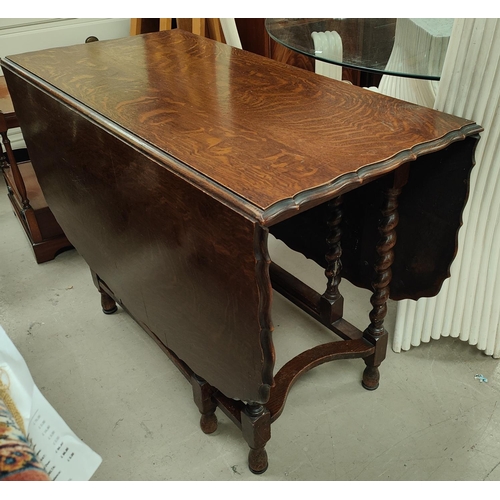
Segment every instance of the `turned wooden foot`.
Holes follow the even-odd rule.
[[[217,405],[212,396],[214,395],[215,389],[203,379],[192,373],[191,380],[194,400],[201,414],[200,423],[201,430],[206,434],[211,434],[217,430],[218,422],[215,412]]]
[[[210,434],[216,431],[218,426],[218,421],[216,416],[214,412],[210,413],[202,414],[200,420],[200,426],[202,430],[205,434]]]
[[[380,374],[377,366],[367,366],[363,373],[362,386],[367,390],[371,391],[377,389],[379,385]]]
[[[267,470],[268,466],[268,460],[267,453],[264,447],[257,449],[250,449],[248,457],[248,463],[250,471],[255,474],[262,474]]]
[[[112,314],[116,312],[118,308],[117,307],[116,302],[105,292],[101,290],[100,289],[102,311],[106,314]]]
[[[241,413],[241,420],[243,436],[249,445],[250,449],[248,457],[248,463],[250,471],[255,474],[262,474],[268,469],[268,462],[267,453],[265,449],[265,445],[270,438],[271,418],[270,413],[267,408],[260,404],[248,404]]]

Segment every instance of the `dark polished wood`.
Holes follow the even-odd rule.
[[[403,187],[408,181],[409,165],[405,164],[393,173],[394,180],[391,186],[383,191],[383,204],[380,210],[381,214],[378,227],[379,239],[375,247],[376,255],[374,270],[374,278],[371,284],[373,291],[370,301],[373,309],[369,313],[370,323],[364,333],[364,338],[376,347],[373,354],[365,359],[366,366],[362,382],[364,389],[373,390],[378,387],[380,377],[378,368],[385,357],[388,333],[384,327],[384,320],[387,313],[387,302],[389,298],[392,278],[392,266],[394,262],[394,249],[397,237],[396,229],[399,222],[398,205],[398,199]]]
[[[269,410],[261,404],[247,404],[241,415],[241,428],[243,435],[249,446],[248,464],[251,471],[256,474],[260,474],[266,471],[268,467],[268,460],[267,453],[265,449],[265,445],[271,436],[271,416]]]
[[[201,414],[200,423],[200,427],[205,434],[210,434],[216,431],[218,423],[215,413],[217,406],[217,404],[213,398],[213,394],[217,391],[204,380],[192,373],[191,378],[191,382],[193,389],[193,394],[194,400],[198,407]]]
[[[327,251],[325,255],[326,268],[325,269],[325,275],[327,279],[327,284],[326,289],[322,296],[320,304],[320,313],[324,318],[324,322],[330,324],[343,317],[343,311],[344,301],[339,289],[341,278],[342,261],[341,260],[342,252],[341,237],[342,233],[341,229],[342,211],[342,196],[339,196],[327,204],[330,211],[327,222],[328,230],[326,241]]]
[[[275,421],[281,414],[284,408],[287,396],[292,386],[300,376],[315,367],[333,360],[342,359],[366,358],[374,353],[375,347],[365,340],[360,338],[355,340],[348,340],[345,342],[336,341],[320,345],[303,352],[286,363],[275,376],[275,385],[272,390],[270,400],[266,405],[270,412],[272,421]]]
[[[281,415],[289,390],[300,375],[324,362],[348,358],[364,359],[367,367],[362,383],[372,389],[388,341],[382,324],[383,306],[396,282],[395,296],[415,298],[439,290],[453,257],[479,127],[473,122],[393,99],[178,30],[174,30],[8,57],[2,64],[40,184],[60,224],[91,269],[105,313],[120,305],[149,333],[190,382],[205,434],[217,429],[216,406],[239,427],[250,448],[249,467],[257,474],[268,468],[266,448],[272,422]],[[302,353],[274,373],[271,309],[272,286],[336,334],[323,345]],[[319,294],[270,261],[266,240],[270,231],[292,248],[317,261],[326,271],[326,293]],[[342,318],[341,277],[374,291],[372,319],[364,332]],[[399,194],[398,245],[394,237],[395,195]],[[427,197],[448,190],[448,195],[434,203]],[[435,241],[428,241],[423,228],[431,225]],[[389,283],[388,264],[391,263],[393,282]],[[417,235],[427,241],[409,243]],[[404,189],[400,180],[408,176]]]
[[[57,254],[72,247],[47,204],[37,179],[33,166],[29,160],[18,161],[8,136],[9,130],[20,126],[5,81],[5,77],[0,77],[0,131],[3,149],[0,145],[0,164],[7,187],[8,194],[14,213],[18,219],[27,237],[33,251],[37,263],[42,263],[54,259]]]
[[[463,158],[472,158],[477,138],[470,136],[430,155],[419,157],[409,163],[409,179],[398,200],[399,223],[397,238],[397,245],[392,266],[392,278],[389,298],[396,300],[430,297],[438,293],[444,280],[449,276],[450,266],[456,254],[458,231],[462,223],[462,209],[468,198],[471,164],[465,165]],[[388,187],[388,177],[386,176],[343,195],[342,240],[342,276],[357,286],[372,290],[373,271],[377,255],[374,250],[379,240],[379,211],[383,201],[383,193]],[[325,268],[324,230],[328,219],[328,205],[322,204],[308,211],[297,214],[293,220],[285,221],[270,228],[271,233],[286,242],[288,246]]]
[[[469,135],[478,127],[462,119],[335,81],[251,54],[235,51],[226,45],[198,39],[189,33],[173,30],[165,32],[45,51],[9,58],[14,63],[29,64],[31,72],[29,79],[52,94],[57,91],[67,93],[63,100],[82,112],[91,113],[100,124],[113,124],[119,137],[126,130],[143,142],[154,145],[150,154],[156,158],[167,153],[205,178],[219,196],[226,192],[237,206],[268,225],[290,210],[319,204],[344,188],[362,184],[436,148],[439,143],[444,148],[459,135]],[[106,60],[90,74],[88,69],[93,60]],[[249,71],[249,65],[258,65],[259,73]],[[114,92],[108,93],[110,73]],[[175,83],[166,88],[164,80],[170,80]],[[334,155],[331,148],[333,141],[337,145]],[[304,192],[304,178],[309,191]],[[188,170],[180,165],[176,171]],[[137,57],[142,57],[142,64],[138,64]]]

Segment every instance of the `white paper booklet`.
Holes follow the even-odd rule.
[[[52,480],[65,481],[88,481],[102,462],[102,458],[79,439],[45,398],[35,384],[25,361],[4,330],[0,325],[0,370],[2,381],[9,386],[11,396],[23,418],[28,437],[40,461],[44,466]]]

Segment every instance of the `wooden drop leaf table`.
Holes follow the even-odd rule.
[[[203,431],[211,434],[217,427],[215,411],[218,406],[240,429],[250,448],[249,467],[256,474],[266,470],[268,463],[265,447],[272,423],[281,415],[290,388],[300,375],[323,362],[358,357],[366,363],[361,384],[371,391],[379,385],[379,367],[386,354],[387,333],[383,326],[387,300],[431,296],[438,292],[455,254],[475,148],[481,128],[473,122],[394,99],[252,54],[179,30],[9,56],[1,63],[34,167],[47,201],[68,238],[90,266],[105,314],[115,312],[118,303],[155,339],[191,383]],[[297,355],[274,374],[275,355],[272,338],[272,287],[333,332],[332,340]],[[269,233],[325,268],[325,292],[320,295],[270,260],[267,247]],[[368,322],[359,329],[343,319],[343,299],[339,289],[341,278],[373,291]]]

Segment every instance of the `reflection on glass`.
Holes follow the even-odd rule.
[[[379,18],[375,19],[331,18],[299,18],[279,19],[266,19],[266,28],[271,38],[290,49],[322,61],[373,73],[401,76],[431,80],[439,80],[446,51],[453,23],[453,19],[399,19]],[[326,33],[329,40],[319,40]]]

